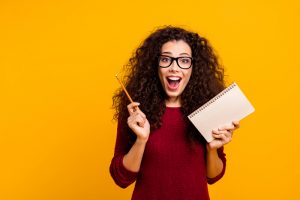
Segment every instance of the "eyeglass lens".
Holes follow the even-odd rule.
[[[172,64],[175,59],[177,63],[177,65],[181,68],[186,69],[191,67],[192,63],[192,58],[188,57],[178,57],[176,58],[168,56],[160,56],[159,59],[159,66],[164,68],[168,67]]]

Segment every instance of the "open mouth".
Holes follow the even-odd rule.
[[[181,78],[179,77],[167,77],[168,87],[171,89],[177,89],[181,80]]]

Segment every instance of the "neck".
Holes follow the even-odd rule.
[[[171,97],[167,99],[166,102],[166,106],[169,107],[181,107],[181,104],[180,97]]]

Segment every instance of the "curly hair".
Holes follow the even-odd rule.
[[[137,49],[124,67],[125,74],[124,81],[125,86],[133,100],[140,103],[140,108],[145,114],[151,126],[151,131],[161,126],[161,119],[166,107],[165,101],[167,97],[165,92],[161,84],[158,73],[158,56],[160,55],[163,44],[169,41],[175,40],[177,41],[182,40],[188,44],[192,51],[193,62],[192,69],[192,73],[189,81],[181,96],[181,110],[187,123],[189,124],[188,138],[194,140],[199,134],[192,133],[196,130],[186,116],[191,113],[218,93],[225,88],[224,77],[224,70],[220,64],[217,57],[207,39],[198,35],[197,33],[191,32],[179,27],[165,26],[154,31]],[[129,115],[127,110],[127,106],[130,102],[122,89],[118,89],[113,97],[113,107],[116,111],[114,117],[124,127],[128,127],[126,122]]]

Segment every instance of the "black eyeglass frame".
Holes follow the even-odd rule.
[[[178,66],[182,69],[188,69],[192,67],[193,63],[193,58],[191,57],[186,56],[174,57],[169,56],[165,55],[159,55],[158,58],[158,63],[161,57],[166,57],[171,59],[171,61],[169,65],[167,66],[160,66],[159,64],[159,67],[163,68],[167,68],[171,66],[174,61],[175,60]],[[191,65],[187,68],[182,68],[178,62],[179,61],[177,60],[183,58],[187,58],[191,59]]]

